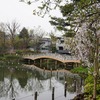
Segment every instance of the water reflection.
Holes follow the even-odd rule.
[[[39,69],[39,68],[32,66],[34,65],[28,66],[24,66],[20,65],[18,66],[12,65],[14,66],[6,65],[4,65],[0,66],[0,100],[12,100],[10,99],[15,98],[15,100],[20,100],[28,100],[24,98],[24,97],[28,96],[31,98],[29,100],[34,100],[34,94],[37,90],[38,94],[38,100],[47,100],[46,97],[49,96],[50,96],[50,98],[48,100],[51,98],[51,95],[50,93],[53,87],[55,87],[55,93],[56,91],[55,98],[57,100],[64,100],[68,99],[69,100],[75,96],[76,94],[81,92],[82,90],[80,77],[78,75],[74,75],[68,72],[66,72],[62,70],[61,72],[59,71],[52,71],[54,72]],[[68,96],[64,97],[64,86],[65,80],[67,83],[67,95]],[[62,95],[62,98],[59,98],[60,95]],[[46,94],[45,95],[45,96],[42,95]]]

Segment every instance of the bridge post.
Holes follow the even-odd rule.
[[[57,68],[57,61],[55,61],[55,71]]]
[[[40,59],[40,67],[42,67],[42,59]]]
[[[47,70],[49,67],[49,59],[47,59]]]
[[[57,80],[58,78],[58,68],[57,70]]]
[[[72,61],[72,68],[74,68],[74,63]]]
[[[66,63],[65,69],[69,68],[68,67],[68,63]]]
[[[51,71],[51,78],[52,76],[52,68],[50,69]]]
[[[30,60],[29,58],[28,63],[30,66]]]
[[[66,63],[64,63],[64,69],[66,69]]]
[[[45,66],[44,68],[44,72],[43,70],[45,76]]]
[[[80,64],[78,63],[76,63],[76,67],[79,67]]]
[[[35,59],[34,61],[34,66],[35,64]]]

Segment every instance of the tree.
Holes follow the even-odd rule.
[[[55,53],[56,51],[56,44],[57,38],[53,32],[52,32],[49,34],[52,42],[51,47],[52,52]]]
[[[20,49],[18,50],[23,49],[23,44],[24,46],[23,41],[23,39],[21,38],[19,38],[19,34],[17,34],[15,38],[15,48],[16,50]]]
[[[39,27],[35,29],[30,31],[30,39],[31,39],[30,43],[30,47],[34,48],[34,49],[36,52],[39,51],[41,43],[41,41],[45,33],[40,27]]]
[[[0,52],[3,53],[5,53],[3,52],[7,49],[5,49],[6,45],[5,43],[6,37],[5,39],[6,35],[5,37],[5,32],[0,31]]]
[[[53,32],[52,32],[49,34],[52,42],[55,43],[56,43],[57,39],[57,38]]]
[[[7,37],[8,37],[6,33],[6,27],[4,23],[0,23],[0,47],[1,51],[0,49],[1,53],[5,53],[7,51],[8,43],[7,39],[8,41]]]
[[[15,37],[19,28],[19,24],[14,20],[14,21],[11,22],[13,23],[7,23],[6,26],[7,32],[9,35],[9,37],[11,42],[11,46],[12,52],[15,48],[14,44],[15,42]]]
[[[21,31],[19,35],[19,38],[23,39],[23,45],[24,47],[22,48],[26,48],[24,49],[28,48],[29,39],[29,35],[28,30],[24,27]]]

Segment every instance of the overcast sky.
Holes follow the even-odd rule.
[[[43,18],[36,16],[32,14],[34,7],[38,6],[35,4],[27,5],[26,3],[20,2],[18,1],[20,0],[0,0],[0,22],[13,22],[11,21],[15,20],[23,27],[30,28],[28,29],[36,27],[41,26],[41,27],[44,31],[49,32],[54,29],[53,28],[51,25],[50,25],[48,16],[45,16],[45,18]],[[59,13],[57,12],[56,12],[52,15],[58,15],[59,17]]]

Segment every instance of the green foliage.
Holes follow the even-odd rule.
[[[7,54],[9,55],[4,55],[4,58],[7,60],[14,60],[22,58],[21,57],[21,56],[13,54]]]
[[[21,56],[17,54],[2,54],[4,55],[0,56],[0,63],[9,64],[19,64],[22,60],[22,56]]]
[[[19,35],[19,38],[22,39],[23,43],[23,47],[24,49],[28,48],[30,39],[29,40],[29,35],[28,30],[24,27],[21,31]]]
[[[93,94],[93,88],[94,84],[89,82],[90,83],[87,83],[84,87],[84,92],[90,93],[88,94],[91,95]],[[97,100],[100,100],[100,94],[99,96],[100,92],[100,84],[97,84],[97,91],[96,89],[97,93]]]
[[[100,95],[97,95],[97,100],[100,100]]]
[[[25,50],[16,50],[16,52],[18,55],[22,55],[25,54],[23,55],[29,54],[31,54],[35,53],[35,52],[28,49],[23,49]]]
[[[86,92],[90,94],[91,96],[93,92],[93,83],[87,83],[84,87],[84,92]]]
[[[22,55],[23,54],[23,50],[16,50],[16,52],[18,55]]]
[[[55,46],[53,46],[51,47],[52,53],[55,53],[57,51]]]
[[[25,27],[21,30],[21,31],[19,35],[20,38],[29,38],[28,31]]]
[[[75,68],[70,71],[74,73],[84,74],[88,74],[88,69],[84,67],[80,66],[81,67],[75,67]]]
[[[94,80],[93,82],[93,76],[92,75],[88,75],[88,76],[85,80],[84,92],[86,92],[90,94],[91,96],[93,94],[93,90],[94,82],[93,84]],[[100,78],[97,82],[97,91],[96,89],[97,93],[97,100],[99,100],[100,98],[99,93],[100,95],[100,83],[99,85],[100,81]]]
[[[92,75],[88,75],[88,76],[85,80],[85,84],[89,84],[87,83],[93,84],[93,76]]]
[[[64,6],[62,6],[60,7],[61,11],[61,13],[64,15],[62,16],[66,16],[68,14],[72,13],[72,12],[74,9],[74,4],[70,3],[72,4],[68,4]]]
[[[4,61],[4,59],[3,54],[0,54],[0,62],[3,61]]]
[[[61,18],[51,17],[51,21],[49,21],[51,25],[57,26],[56,27],[59,31],[63,31],[61,30],[66,31],[67,31],[69,30],[65,27],[70,26],[70,23],[64,19]]]

